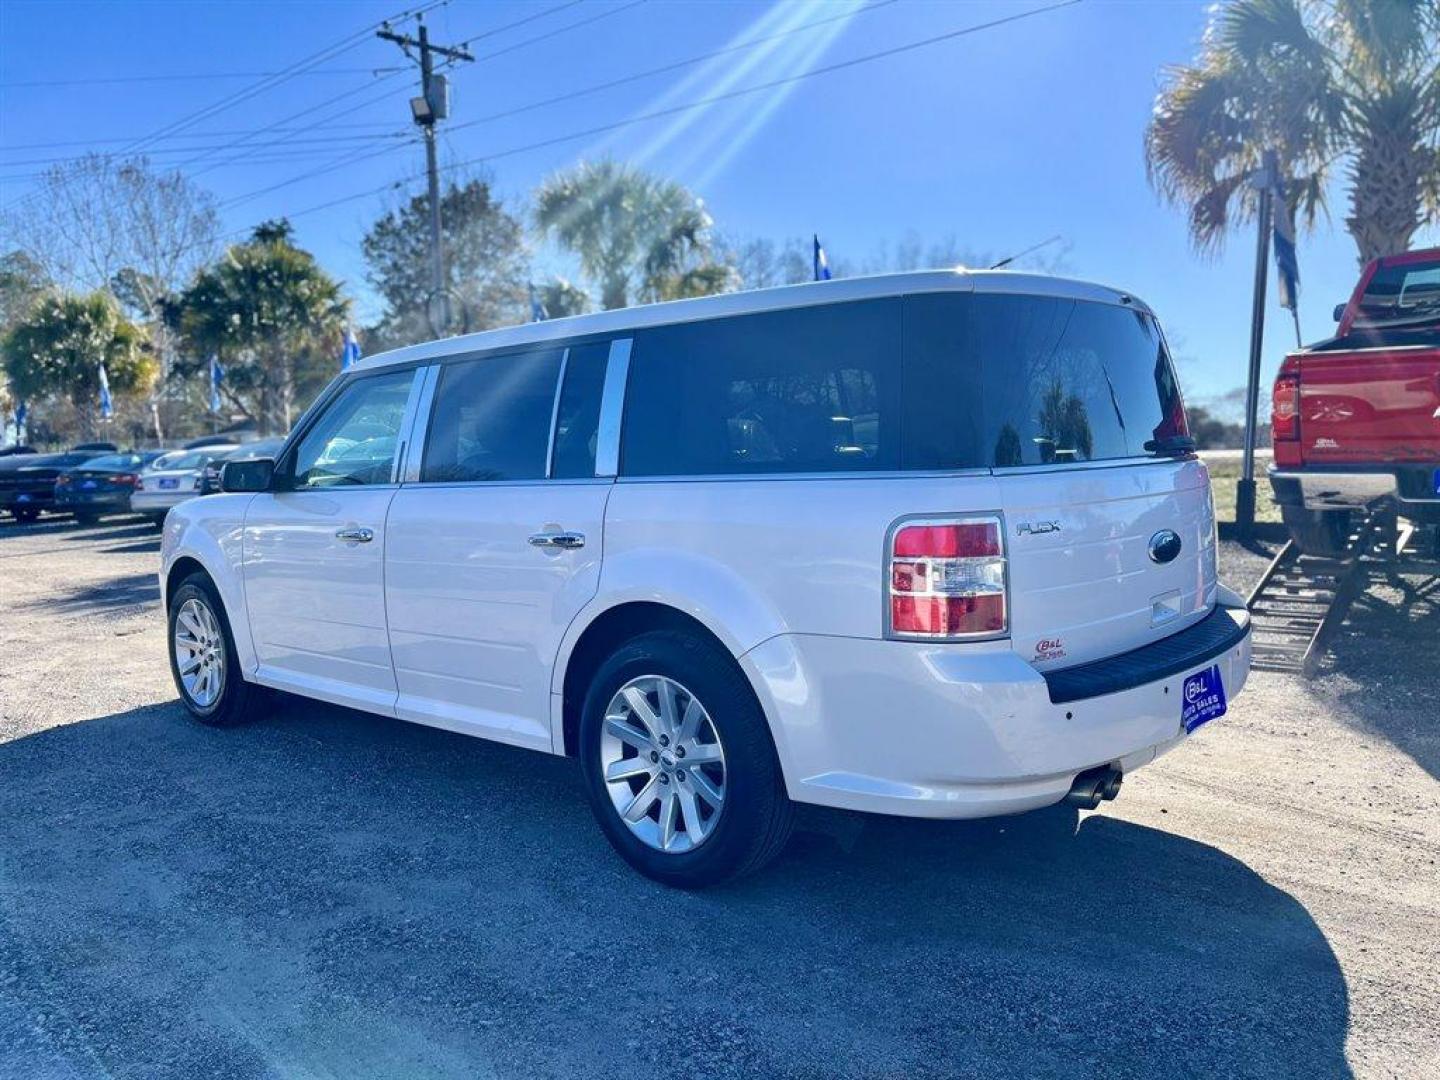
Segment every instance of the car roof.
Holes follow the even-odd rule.
[[[422,343],[361,359],[350,370],[378,368],[484,350],[515,348],[597,334],[616,333],[670,324],[851,301],[886,298],[928,292],[979,292],[1055,297],[1125,305],[1150,313],[1149,307],[1130,294],[1098,284],[1056,277],[1007,271],[975,271],[959,268],[947,270],[911,272],[839,279],[638,306],[573,317],[536,322]]]

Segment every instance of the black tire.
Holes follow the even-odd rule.
[[[615,850],[640,873],[668,885],[694,889],[724,882],[758,870],[778,854],[789,837],[793,822],[793,806],[788,798],[768,724],[746,678],[731,656],[711,641],[682,631],[653,631],[623,643],[597,671],[584,701],[579,734],[579,750],[589,801],[603,831]],[[601,739],[606,709],[621,687],[633,679],[646,675],[667,677],[682,685],[704,706],[724,751],[724,802],[713,831],[691,850],[678,853],[664,852],[640,839],[626,825],[611,798],[603,773]]]
[[[39,515],[39,510],[32,507],[19,507],[12,510],[17,523],[22,524],[27,524],[32,523],[38,519]]]
[[[152,513],[145,515],[146,519],[154,528],[163,528],[166,516],[164,513],[156,514]]]
[[[169,597],[167,650],[173,679],[182,702],[193,718],[204,724],[217,727],[233,726],[256,718],[262,690],[243,679],[227,614],[214,586],[205,574],[197,572],[186,578]],[[202,705],[192,698],[183,683],[177,661],[176,626],[179,613],[187,600],[196,600],[207,606],[217,619],[224,653],[223,677],[219,696],[210,704]]]
[[[94,526],[99,520],[99,515],[91,512],[76,512],[73,517],[77,524],[86,527]]]
[[[1302,554],[1321,557],[1337,557],[1345,553],[1352,526],[1352,512],[1343,510],[1329,511],[1313,511],[1298,507],[1281,507],[1283,521],[1293,540]]]

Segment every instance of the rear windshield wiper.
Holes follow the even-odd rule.
[[[1197,448],[1194,438],[1188,435],[1172,435],[1157,440],[1153,439],[1145,442],[1143,448],[1147,453],[1161,455],[1172,455],[1179,456],[1195,452]]]

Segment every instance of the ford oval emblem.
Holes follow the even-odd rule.
[[[1172,530],[1166,529],[1155,533],[1149,540],[1149,556],[1152,561],[1158,564],[1170,563],[1179,555],[1182,548],[1182,541],[1179,535]]]

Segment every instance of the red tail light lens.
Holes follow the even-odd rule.
[[[1275,442],[1294,442],[1300,439],[1300,402],[1301,386],[1299,374],[1283,372],[1275,380],[1272,403],[1272,435]]]
[[[127,485],[138,486],[139,477],[135,474],[117,474],[113,479],[113,483],[122,486]]]
[[[899,526],[892,535],[888,581],[890,632],[893,636],[950,639],[1001,636],[1007,631],[1006,565],[1002,527],[999,517],[986,516],[944,521],[919,521]]]

